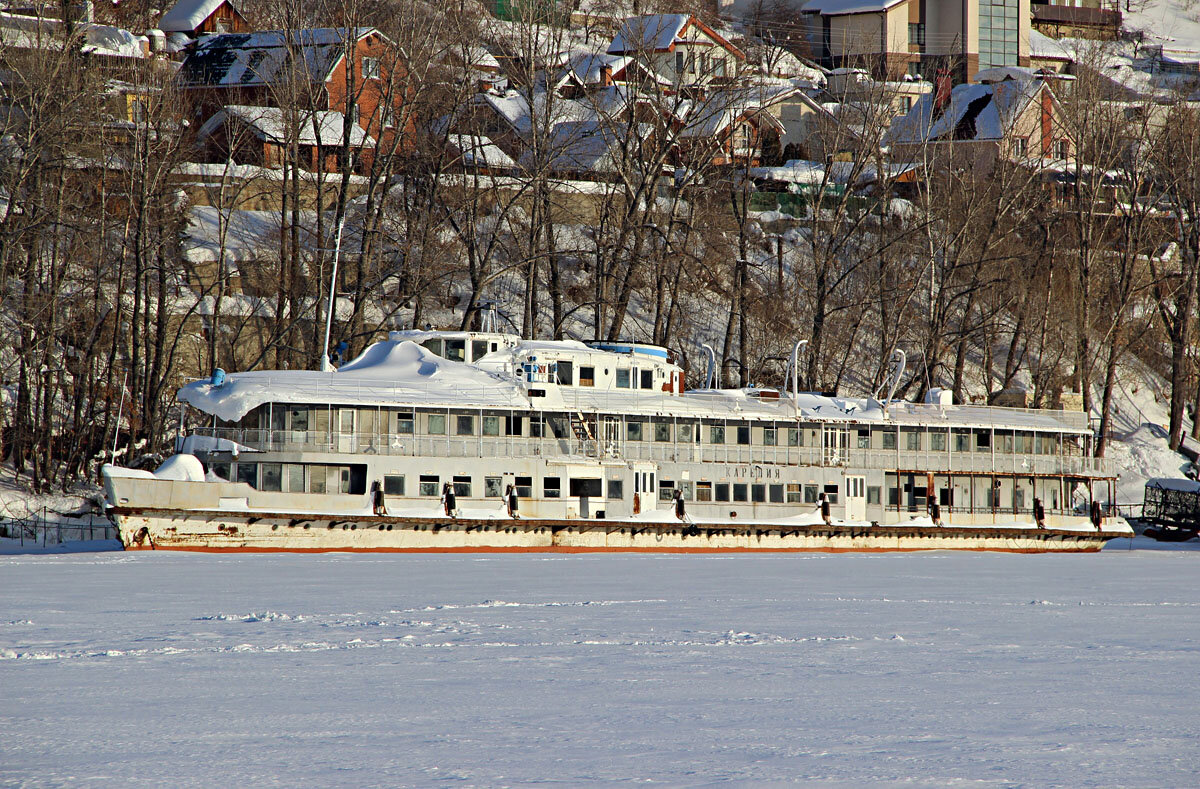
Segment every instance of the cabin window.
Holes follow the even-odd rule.
[[[420,475],[419,480],[419,495],[428,497],[433,496],[435,497],[440,495],[439,482],[440,484],[440,477],[433,475]]]
[[[429,414],[427,421],[428,434],[433,435],[444,435],[446,432],[446,416],[443,414]]]
[[[930,447],[931,451],[946,451],[946,432],[939,430],[930,433]]]
[[[531,417],[529,421],[529,436],[535,438],[541,438],[543,435],[543,423],[539,417]]]
[[[801,502],[801,498],[802,494],[801,489],[801,485],[797,483],[788,483],[786,486],[786,499],[787,503],[797,504]]]
[[[726,482],[724,483],[715,483],[714,495],[715,501],[722,502],[726,502],[730,501],[730,484]]]
[[[463,436],[471,436],[475,435],[474,416],[470,415],[456,415],[456,435]]]
[[[560,385],[564,385],[568,386],[573,385],[574,372],[573,367],[573,363],[568,361],[559,361],[556,366],[556,382]]]
[[[839,497],[839,486],[836,484],[825,484],[823,490],[830,504],[837,504]]]
[[[630,370],[626,368],[617,368],[615,372],[615,386],[618,388],[630,388]]]
[[[383,491],[386,496],[405,496],[405,479],[404,475],[394,475],[384,475],[383,482]]]
[[[325,466],[321,465],[311,465],[307,467],[309,482],[308,488],[310,493],[317,493],[322,494],[326,493],[327,481],[327,471]]]
[[[659,500],[663,502],[671,501],[673,498],[673,494],[675,483],[671,480],[660,480],[659,489]]]
[[[445,341],[445,358],[455,361],[465,361],[466,341],[461,339],[457,340],[450,339]]]
[[[696,502],[712,502],[712,483],[708,481],[700,481],[696,483]]]
[[[304,466],[300,464],[290,464],[286,466],[287,488],[288,492],[294,492],[301,493],[306,491]]]
[[[961,452],[965,453],[970,451],[970,435],[969,431],[961,429],[954,429],[954,436],[953,450],[956,452]]]
[[[601,498],[603,494],[602,487],[603,481],[598,478],[577,478],[569,480],[569,494],[571,497],[588,498]]]
[[[777,430],[775,426],[764,426],[763,431],[763,440],[762,442],[764,446],[777,446]]]
[[[991,436],[990,431],[981,429],[975,431],[977,449],[981,451],[987,450],[991,448]]]
[[[818,499],[818,486],[815,484],[806,484],[804,487],[804,502],[808,504],[815,504]]]
[[[912,429],[905,429],[904,431],[905,437],[905,446],[907,451],[919,451],[921,448],[921,434],[919,431]]]
[[[753,484],[751,487],[751,498],[754,503],[764,503],[766,500],[766,486],[763,484]]]
[[[1017,446],[1016,451],[1021,454],[1032,454],[1034,449],[1033,444],[1033,434],[1029,432],[1020,432],[1017,436]]]
[[[236,463],[236,482],[248,484],[252,487],[257,488],[258,482],[257,476],[258,472],[258,468],[257,464],[251,463]]]
[[[570,437],[570,432],[567,419],[562,416],[548,416],[546,420],[550,428],[552,436],[559,439],[565,439]]]
[[[344,494],[351,493],[351,469],[348,467],[341,467],[337,470],[339,471],[339,492]]]
[[[309,415],[307,407],[289,407],[287,410],[288,425],[291,430],[297,432],[307,432],[309,428]]]
[[[733,483],[733,500],[736,502],[746,502],[748,499],[748,485],[745,483]]]
[[[1013,450],[1013,434],[1002,434],[997,436],[996,437],[996,451],[1003,454],[1012,454]]]
[[[804,445],[803,437],[803,433],[799,428],[789,427],[787,430],[787,436],[788,446],[796,447]]]
[[[857,448],[862,449],[870,449],[870,429],[857,429]]]
[[[653,388],[653,370],[640,370],[640,388],[644,390],[649,390]]]
[[[867,486],[867,505],[879,505],[880,503],[881,490],[880,486]]]
[[[643,441],[643,424],[640,422],[632,421],[627,423],[627,440],[632,441]]]
[[[473,363],[477,361],[487,354],[487,342],[483,340],[473,340],[471,343],[472,359]]]
[[[678,489],[680,490],[682,498],[688,501],[693,500],[692,491],[692,482],[684,480],[678,483]]]
[[[211,463],[210,469],[214,475],[224,480],[229,481],[230,479],[230,463]]]
[[[611,500],[623,500],[623,480],[619,479],[609,479],[607,489],[607,498]]]
[[[395,431],[398,434],[412,434],[414,431],[414,414],[411,412],[396,412]]]
[[[510,436],[523,436],[523,417],[516,415],[509,415],[505,417],[506,423],[506,434]]]
[[[654,441],[659,442],[672,442],[671,431],[671,423],[664,421],[656,421],[654,424]]]
[[[750,429],[750,425],[739,425],[736,429],[736,441],[738,445],[749,445],[751,442]]]
[[[897,434],[895,428],[885,428],[882,432],[882,448],[886,450],[895,450],[897,447]]]
[[[722,425],[710,425],[710,444],[725,444],[725,427]]]
[[[773,484],[769,486],[769,501],[772,503],[784,503],[784,488],[782,484]]]
[[[443,356],[443,340],[440,338],[432,338],[421,343],[422,347],[439,356]]]
[[[487,498],[493,498],[502,497],[503,493],[503,482],[502,477],[492,477],[484,477],[484,496]]]
[[[499,436],[500,422],[500,417],[493,415],[486,415],[482,417],[482,435],[487,436]]]
[[[559,477],[544,477],[544,498],[561,498],[561,483]]]
[[[282,491],[282,465],[278,463],[265,463],[261,465],[260,472],[261,476],[259,489],[265,491],[277,492]]]
[[[584,387],[593,387],[595,384],[595,370],[594,366],[581,366],[579,369],[579,386]]]
[[[456,497],[463,498],[470,498],[472,494],[472,478],[469,476],[453,476],[453,487]]]
[[[532,476],[517,476],[515,479],[515,491],[518,497],[523,498],[532,498]]]

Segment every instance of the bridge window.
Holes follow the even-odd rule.
[[[630,370],[626,368],[617,368],[615,374],[615,386],[618,388],[630,388]]]
[[[870,429],[857,429],[857,448],[862,449],[870,449]]]
[[[983,429],[975,430],[976,444],[977,450],[982,451],[990,450],[992,444],[990,431]]]
[[[968,430],[960,429],[954,429],[954,439],[953,450],[956,452],[970,452],[970,435]]]
[[[787,436],[788,446],[804,446],[804,440],[803,431],[798,428],[790,427],[787,430]]]
[[[581,366],[579,369],[579,386],[584,387],[594,387],[595,371],[594,366]]]
[[[455,361],[465,361],[466,345],[466,340],[446,340],[445,345],[445,358]]]
[[[500,422],[500,417],[495,415],[486,415],[482,417],[482,435],[487,436],[499,436]]]
[[[472,354],[472,361],[477,361],[483,357],[488,352],[487,347],[487,342],[483,340],[473,340],[471,344]]]
[[[895,450],[897,447],[897,433],[895,428],[884,428],[882,431],[882,448],[886,450]]]
[[[571,386],[574,382],[574,376],[573,363],[568,361],[559,361],[556,366],[556,382],[561,385]]]
[[[653,388],[653,370],[640,370],[640,388],[643,389],[648,390]]]
[[[946,432],[939,430],[930,433],[930,449],[933,451],[946,451]]]
[[[919,451],[921,448],[921,434],[919,431],[912,429],[907,429],[903,432],[906,434],[906,449],[910,451]]]
[[[398,434],[412,434],[414,431],[414,414],[411,412],[398,412],[396,415],[395,432]]]

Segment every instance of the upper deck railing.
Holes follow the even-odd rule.
[[[589,439],[393,434],[222,428],[197,428],[185,440],[184,451],[231,450],[235,444],[239,450],[290,453],[321,453],[441,458],[546,458],[668,462],[708,462],[720,464],[762,464],[941,473],[1095,476],[1114,476],[1111,460],[1078,455],[1004,453],[989,451],[922,451],[843,448],[833,450],[809,446],[777,446],[641,441],[608,441]],[[213,438],[233,443],[214,445]]]

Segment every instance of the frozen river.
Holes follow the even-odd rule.
[[[0,557],[0,785],[348,785],[491,786],[532,782],[694,785],[722,783],[1195,786],[1200,775],[1200,550],[1126,550],[1122,542],[1097,555],[950,554],[694,556],[642,555],[302,555],[90,554]]]

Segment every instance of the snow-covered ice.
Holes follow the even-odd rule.
[[[526,782],[695,785],[741,783],[1194,786],[1200,765],[1197,675],[1200,671],[1200,545],[1157,551],[1139,537],[1092,555],[955,554],[694,556],[590,555],[217,555],[122,553],[0,557],[0,784],[345,785],[493,786]]]

